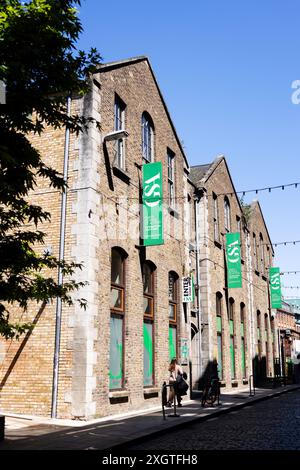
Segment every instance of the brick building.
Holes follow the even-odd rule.
[[[294,348],[296,341],[298,346],[300,338],[300,330],[299,325],[297,321],[297,313],[295,312],[296,308],[288,302],[282,301],[282,309],[277,309],[276,316],[276,320],[278,331],[278,339],[280,351],[280,360],[281,374],[292,377],[293,372]],[[296,348],[298,353],[298,348]]]
[[[102,65],[94,76],[91,93],[83,99],[72,100],[72,109],[97,119],[101,124],[101,132],[92,125],[88,132],[78,137],[71,135],[68,166],[69,184],[66,219],[65,258],[84,264],[78,278],[89,282],[77,295],[88,300],[88,306],[85,311],[76,304],[72,307],[63,306],[62,311],[57,407],[57,416],[87,418],[149,407],[159,402],[159,394],[163,381],[169,378],[168,365],[171,357],[187,355],[190,327],[189,305],[182,303],[181,278],[190,274],[189,242],[192,235],[193,207],[188,162],[148,60],[143,57],[121,62]],[[1,390],[1,408],[15,412],[49,414],[51,409],[55,322],[55,305],[47,305],[43,312],[28,314],[26,320],[32,321],[38,313],[39,317],[32,334],[18,342],[2,342],[1,368],[3,376]],[[153,161],[162,162],[163,174],[164,246],[142,247],[140,240],[140,206],[142,165]],[[52,215],[51,225],[45,227],[47,249],[58,255],[59,245],[61,195],[41,185],[31,197],[50,210]],[[64,156],[64,133],[50,129],[39,138],[33,137],[33,142],[51,165],[62,171]],[[111,140],[112,135],[121,129],[126,131],[120,139]]]
[[[273,374],[273,360],[277,353],[273,344],[272,324],[268,285],[268,269],[272,264],[273,251],[267,228],[258,202],[254,202],[250,207],[243,208],[235,190],[225,158],[221,155],[211,164],[192,167],[190,177],[201,193],[199,206],[200,270],[200,291],[202,323],[202,374],[216,360],[218,364],[219,373],[223,386],[227,388],[247,386],[251,374],[259,377]],[[235,232],[240,233],[241,247],[242,279],[242,289],[227,289],[227,271],[225,250],[226,246],[226,233]]]
[[[170,358],[177,356],[188,373],[191,384],[198,388],[209,364],[217,359],[223,384],[226,388],[246,386],[249,375],[253,372],[254,355],[266,356],[267,373],[272,372],[273,350],[266,267],[272,264],[272,247],[258,202],[252,205],[250,219],[246,221],[224,157],[219,158],[211,164],[190,168],[185,154],[148,59],[140,57],[102,65],[94,75],[89,96],[72,99],[71,110],[93,117],[101,123],[101,131],[92,124],[85,134],[70,136],[68,159],[68,184],[65,232],[65,260],[83,263],[83,269],[77,273],[77,280],[89,281],[76,296],[88,300],[87,310],[82,310],[78,304],[62,306],[57,391],[53,386],[53,362],[55,353],[56,315],[60,308],[59,302],[41,307],[33,306],[26,314],[15,312],[15,320],[35,322],[34,331],[17,341],[0,341],[0,408],[11,412],[44,415],[54,414],[61,418],[90,418],[143,409],[159,404],[161,385],[167,379]],[[164,245],[144,247],[141,239],[140,212],[143,164],[162,162]],[[42,225],[47,234],[45,249],[58,256],[60,245],[61,223],[61,195],[41,183],[31,196],[33,201],[48,209],[52,216],[51,223]],[[242,249],[243,288],[228,291],[226,286],[224,244],[224,235],[229,231],[241,232]],[[66,159],[65,132],[49,129],[40,136],[31,139],[49,164],[62,172]],[[183,303],[182,278],[192,276],[196,284],[196,296],[190,303]],[[263,244],[263,252],[256,249],[261,237],[269,246]],[[256,324],[259,310],[263,323]]]

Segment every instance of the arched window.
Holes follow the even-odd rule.
[[[177,356],[177,344],[178,312],[178,276],[175,272],[171,271],[169,274],[169,354],[170,360]]]
[[[223,301],[223,297],[221,293],[217,291],[216,296],[216,310],[217,332],[217,352],[218,374],[221,381],[223,378],[223,348],[222,327],[222,315],[223,307],[222,303]]]
[[[143,160],[148,163],[154,161],[154,127],[153,122],[149,114],[145,112],[144,112],[142,116],[142,152]]]
[[[228,199],[227,196],[224,199],[224,218],[225,230],[228,234],[231,230],[231,217],[230,204]]]
[[[173,152],[169,149],[167,149],[167,158],[168,178],[168,188],[169,200],[169,204],[171,208],[174,208],[175,202],[175,187],[176,189],[175,182],[175,153]]]
[[[253,233],[253,250],[254,264],[255,270],[258,271],[258,261],[257,244],[256,235],[257,234]]]
[[[216,194],[214,193],[212,193],[213,212],[213,216],[214,236],[214,240],[218,242],[219,242],[220,238],[219,221],[219,220],[218,199]]]
[[[261,352],[261,313],[258,309],[257,311],[257,338],[258,349],[257,351],[258,357],[260,360],[262,355]]]
[[[265,273],[265,258],[264,249],[263,236],[260,232],[259,240],[260,238],[260,255],[261,269],[261,273]]]
[[[247,364],[246,355],[246,342],[245,317],[245,308],[246,308],[244,303],[240,303],[240,312],[241,332],[241,344],[242,364],[241,362],[242,370],[242,377],[246,379],[246,362]]]
[[[231,378],[232,380],[236,378],[235,354],[235,333],[234,314],[235,302],[233,298],[229,298],[229,316],[230,336],[230,349],[231,369]]]
[[[111,312],[110,327],[110,389],[122,389],[124,385],[124,349],[123,345],[124,327],[125,305],[125,265],[126,253],[120,248],[113,248],[111,252],[111,284],[110,307]]]
[[[114,116],[114,130],[116,131],[125,130],[125,113],[126,107],[125,103],[121,100],[119,96],[115,95]],[[115,143],[115,163],[118,168],[125,170],[125,139],[118,139]]]
[[[144,352],[144,385],[145,387],[154,385],[154,353],[155,349],[154,344],[154,327],[155,305],[155,267],[153,263],[147,261],[144,262],[142,267],[143,287],[143,297],[144,301],[143,314],[144,319],[143,322]]]

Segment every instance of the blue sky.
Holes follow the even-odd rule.
[[[96,0],[83,0],[80,10],[80,16],[84,29],[79,46],[85,50],[92,46],[97,47],[105,62],[141,55],[148,55],[179,135],[182,140],[191,165],[211,162],[220,153],[225,154],[237,190],[249,189],[300,182],[300,106],[292,103],[292,82],[300,78],[300,0],[197,0],[186,1],[170,0],[143,2],[134,0],[107,2]],[[300,184],[297,189],[278,190],[271,193],[250,194],[245,202],[258,197],[273,241],[300,240],[300,219],[299,214]],[[283,271],[300,270],[300,244],[276,248],[276,263]],[[283,283],[287,286],[300,286],[300,275],[283,276]],[[285,295],[300,297],[300,289],[284,289]]]

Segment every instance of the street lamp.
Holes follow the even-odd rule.
[[[124,130],[118,130],[109,133],[104,136],[103,141],[105,142],[119,140],[123,138],[128,137],[128,132]]]

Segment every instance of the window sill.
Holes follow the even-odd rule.
[[[121,390],[119,391],[109,392],[109,395],[108,395],[110,399],[122,398],[126,398],[129,397],[129,391],[127,390]]]
[[[120,168],[116,166],[113,166],[113,174],[127,184],[130,184],[130,177],[125,171]]]
[[[143,390],[144,396],[152,395],[156,395],[160,392],[160,388],[156,387],[150,387],[148,388],[144,388],[144,392]]]
[[[220,383],[222,388],[225,387],[226,387],[226,382],[223,380],[221,380]]]
[[[169,209],[167,209],[170,215],[174,216],[177,219],[179,219],[179,213],[174,209],[170,207],[167,208]]]
[[[247,385],[249,383],[248,379],[244,378],[243,381],[243,385]]]
[[[238,380],[231,380],[231,386],[235,388],[238,387]]]

